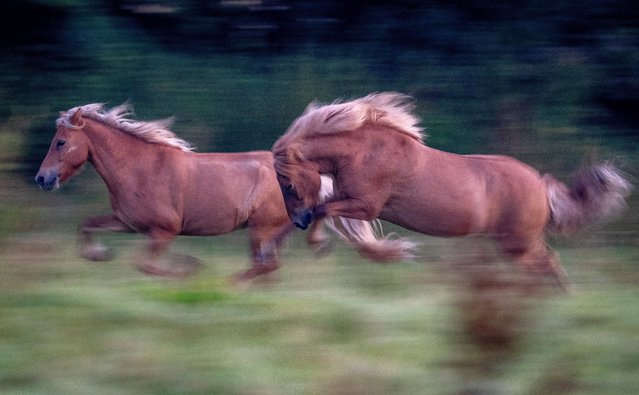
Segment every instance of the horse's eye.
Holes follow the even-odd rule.
[[[56,148],[59,149],[60,149],[65,145],[66,141],[64,140],[58,140],[56,144]]]
[[[282,186],[282,189],[285,194],[290,196],[295,194],[295,188],[293,184],[291,183],[287,183]]]

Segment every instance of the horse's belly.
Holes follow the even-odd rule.
[[[380,218],[413,231],[433,236],[442,237],[451,237],[462,236],[478,232],[479,224],[479,220],[477,214],[473,211],[471,207],[460,207],[456,208],[448,207],[438,207],[440,208],[429,207],[421,208],[412,206],[410,210],[398,210],[391,207],[385,208],[381,213]]]
[[[208,213],[202,213],[199,215],[185,216],[182,228],[181,235],[198,236],[214,236],[226,234],[238,229],[241,228],[245,221],[240,222],[234,213],[228,213],[224,214],[219,212],[213,212],[214,208]]]
[[[186,236],[217,236],[227,234],[233,232],[237,228],[223,228],[215,229],[210,227],[208,228],[188,228],[183,230],[179,235]]]

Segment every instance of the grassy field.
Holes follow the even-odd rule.
[[[0,278],[0,391],[4,394],[471,394],[630,394],[639,389],[639,299],[637,266],[639,248],[631,243],[614,245],[604,240],[605,233],[592,233],[559,245],[560,253],[576,288],[568,295],[528,294],[506,265],[480,263],[487,247],[477,240],[442,240],[410,235],[422,242],[422,257],[415,262],[386,265],[370,264],[338,242],[329,256],[316,257],[305,247],[301,231],[294,234],[283,254],[284,266],[271,281],[239,288],[229,282],[230,275],[248,265],[243,232],[221,238],[179,238],[172,251],[191,254],[207,262],[202,273],[182,281],[144,277],[129,264],[142,239],[136,236],[108,236],[105,241],[119,252],[114,262],[91,265],[77,258],[73,233],[32,233],[4,240]]]

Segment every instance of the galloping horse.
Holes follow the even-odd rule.
[[[341,216],[365,220],[380,218],[417,232],[435,236],[459,236],[471,234],[487,234],[496,240],[501,250],[529,271],[552,274],[562,286],[568,284],[563,269],[544,241],[546,230],[569,231],[609,216],[623,207],[630,185],[611,164],[605,163],[583,170],[570,188],[548,175],[541,176],[536,170],[510,157],[487,155],[459,155],[440,151],[424,145],[418,118],[412,112],[413,106],[408,96],[392,92],[373,94],[348,102],[336,102],[330,105],[310,104],[305,111],[274,144],[275,167],[288,212],[295,225],[305,229],[312,221],[329,216]],[[329,174],[334,178],[336,191],[332,199],[322,204],[316,199],[321,174]]]
[[[113,214],[89,218],[80,227],[82,255],[86,259],[100,261],[109,259],[110,255],[106,248],[93,240],[96,231],[137,232],[144,234],[149,240],[146,253],[136,263],[139,270],[149,274],[168,276],[180,276],[194,271],[196,259],[182,256],[182,261],[189,264],[179,268],[160,264],[159,260],[171,241],[178,235],[208,236],[224,234],[248,226],[253,267],[238,276],[238,280],[247,280],[278,269],[277,247],[293,227],[286,211],[273,166],[274,158],[270,151],[238,153],[193,153],[190,145],[169,130],[172,119],[148,122],[134,121],[125,117],[132,112],[128,105],[121,105],[106,111],[101,104],[89,104],[64,111],[56,122],[57,130],[46,156],[35,179],[42,189],[53,190],[76,174],[87,160],[93,165],[108,187]],[[334,218],[327,218],[329,227],[334,228],[342,238],[350,239],[342,228],[356,227],[370,237],[372,224],[363,221]],[[317,245],[324,243],[326,239],[321,224],[314,227],[308,244]],[[323,187],[324,198],[330,195],[330,184]],[[369,245],[378,244],[373,238]]]

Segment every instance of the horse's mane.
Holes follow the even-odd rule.
[[[70,121],[75,113],[80,110],[83,116],[106,124],[117,128],[122,131],[140,138],[145,141],[152,143],[163,144],[178,148],[184,151],[189,151],[193,150],[191,144],[177,137],[174,132],[169,130],[174,121],[173,117],[161,120],[147,121],[136,121],[126,117],[133,114],[133,108],[127,103],[114,107],[109,110],[105,110],[103,103],[94,103],[72,108],[65,112],[63,112],[56,122],[57,126],[62,126],[73,129],[82,128],[74,124]]]
[[[301,116],[296,119],[282,137],[280,144],[290,140],[317,134],[329,134],[355,130],[367,124],[384,126],[398,132],[403,133],[416,140],[423,142],[422,128],[418,126],[419,120],[412,112],[414,107],[409,96],[394,92],[372,93],[364,97],[347,102],[336,101],[330,104],[321,104],[317,102],[310,103]]]

